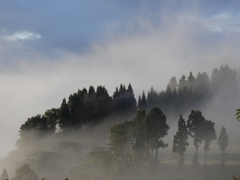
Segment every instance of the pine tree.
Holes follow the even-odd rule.
[[[146,139],[144,135],[144,120],[146,116],[146,111],[144,110],[139,110],[137,113],[137,114],[132,123],[132,132],[133,138],[132,142],[133,150],[135,151],[136,155],[136,160],[137,162],[141,162],[143,160],[145,151],[145,145]]]
[[[130,113],[130,115],[134,113],[136,113],[137,108],[137,104],[136,99],[135,99],[133,90],[131,84],[129,84],[126,92],[127,94],[127,111],[129,115]]]
[[[131,127],[132,121],[125,121],[123,122],[115,125],[111,128],[110,133],[109,139],[110,141],[109,145],[109,149],[113,154],[113,155],[121,161],[125,163],[131,163],[132,160],[131,155],[131,146],[132,134]]]
[[[158,94],[156,90],[155,91],[153,87],[152,86],[149,92],[148,91],[147,99],[147,103],[148,109],[149,109],[154,106],[157,106],[159,102],[158,101]]]
[[[190,89],[192,89],[192,91],[195,91],[195,82],[196,80],[191,71],[187,80],[187,87]]]
[[[207,151],[211,150],[210,149],[209,147],[211,142],[217,138],[216,133],[214,127],[214,122],[210,121],[211,120],[206,120],[204,124],[204,130],[203,137],[204,143],[205,159],[205,165],[207,165]]]
[[[166,117],[163,113],[159,108],[159,107],[154,106],[156,107],[151,108],[150,112],[147,115],[144,122],[145,128],[145,136],[147,139],[147,145],[148,143],[150,150],[151,148],[152,159],[153,157],[153,151],[155,150],[156,153],[155,158],[158,159],[158,149],[160,148],[164,148],[168,146],[168,144],[164,143],[163,138],[164,137],[168,134],[169,127],[166,123]]]
[[[138,109],[141,110],[146,110],[147,108],[147,101],[144,90],[142,93],[142,97],[140,96],[139,95],[138,105]]]
[[[199,165],[198,158],[198,150],[199,144],[201,144],[203,139],[204,127],[205,119],[200,111],[196,111],[192,110],[191,113],[188,118],[187,125],[189,133],[189,134],[194,140],[194,145],[196,149],[196,152],[192,160],[193,165]]]
[[[7,173],[6,169],[4,169],[1,175],[1,179],[0,180],[5,180],[9,179],[8,173]]]
[[[172,149],[173,153],[177,153],[179,156],[178,162],[180,167],[183,165],[184,161],[184,152],[186,151],[186,147],[190,144],[187,142],[188,138],[188,132],[186,123],[181,114],[178,123],[178,130],[174,136],[173,147]]]
[[[26,164],[22,165],[21,167],[17,169],[15,173],[15,177],[12,179],[17,180],[38,180],[38,177],[34,170],[30,168],[30,166]]]
[[[69,129],[71,127],[70,114],[70,110],[65,98],[64,98],[61,105],[60,110],[60,114],[59,125],[62,130]]]
[[[169,88],[170,86],[171,92],[172,92],[177,89],[178,84],[176,78],[177,77],[173,77],[169,80],[171,81],[168,83]]]
[[[178,89],[183,89],[186,85],[187,87],[187,83],[185,75],[183,75],[179,81]]]
[[[223,126],[220,133],[218,140],[218,144],[220,149],[222,152],[222,159],[221,161],[223,165],[226,160],[226,151],[225,151],[228,146],[229,142],[227,133],[226,132],[226,128]]]

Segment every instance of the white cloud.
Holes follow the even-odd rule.
[[[227,12],[223,13],[219,13],[214,15],[210,17],[206,17],[195,14],[184,14],[184,15],[179,18],[187,23],[192,22],[200,24],[203,27],[210,31],[215,32],[240,32],[240,16],[231,12]]]
[[[26,40],[40,39],[41,37],[41,35],[39,34],[27,31],[23,31],[19,32],[15,32],[14,34],[11,35],[8,35],[2,36],[2,38],[10,41]]]

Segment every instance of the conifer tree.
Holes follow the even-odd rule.
[[[147,101],[144,90],[142,93],[142,97],[140,96],[139,95],[138,108],[140,110],[146,110],[147,108]]]
[[[158,98],[159,100],[159,97],[157,92],[152,86],[149,92],[148,91],[147,99],[147,103],[148,109],[149,109],[154,106],[157,106],[159,103]]]
[[[187,87],[187,83],[185,75],[183,75],[179,81],[178,89],[183,89],[186,85]]]
[[[173,77],[169,80],[171,81],[168,83],[169,88],[170,86],[171,92],[172,92],[177,89],[178,84],[176,78],[177,77]]]
[[[141,162],[143,160],[145,151],[145,145],[146,139],[144,133],[144,120],[146,116],[146,111],[144,110],[139,110],[137,113],[137,114],[132,123],[132,132],[133,138],[132,142],[133,150],[135,151],[136,155],[136,160],[137,162]]]
[[[70,116],[70,110],[65,98],[64,98],[61,105],[60,110],[59,114],[60,113],[59,125],[62,130],[69,129],[71,127]]]
[[[15,177],[12,179],[17,180],[38,180],[38,177],[34,170],[32,168],[31,169],[29,165],[25,164],[23,165],[19,168],[17,169],[15,173]]]
[[[0,180],[5,180],[9,179],[8,173],[7,173],[6,169],[4,169],[1,175],[1,179]]]
[[[132,134],[131,127],[132,121],[125,121],[123,122],[115,125],[111,128],[110,133],[109,139],[110,141],[109,145],[109,149],[113,154],[113,155],[121,161],[125,163],[131,163],[132,159],[131,158],[131,146]]]
[[[174,136],[173,147],[172,149],[173,153],[177,153],[179,156],[178,163],[180,167],[183,165],[184,161],[184,152],[186,151],[186,147],[190,144],[187,142],[188,138],[188,132],[186,123],[181,114],[178,123],[178,130]]]
[[[150,150],[151,148],[152,159],[153,157],[153,151],[155,150],[156,153],[155,158],[158,159],[158,149],[160,148],[164,148],[168,146],[168,144],[164,143],[163,138],[164,137],[168,134],[169,127],[166,123],[166,117],[163,113],[159,108],[159,107],[154,106],[156,107],[151,108],[150,112],[147,115],[144,122],[145,128],[145,135],[147,139],[147,145],[148,143]]]
[[[136,113],[137,104],[136,99],[135,99],[133,90],[131,84],[129,84],[127,90],[126,89],[127,97],[127,110],[129,114]]]
[[[196,80],[191,71],[187,80],[187,87],[190,89],[192,89],[192,91],[195,91],[195,82]]]
[[[192,110],[191,113],[188,118],[187,125],[189,133],[189,137],[190,136],[192,137],[194,141],[194,145],[196,149],[196,152],[192,160],[194,166],[195,165],[199,165],[198,158],[198,150],[199,144],[201,144],[203,139],[204,127],[205,119],[200,111],[196,111]]]
[[[207,165],[207,151],[211,150],[210,149],[209,147],[211,142],[217,138],[216,133],[214,127],[214,122],[210,121],[211,120],[206,120],[204,124],[204,128],[203,139],[204,143],[205,159],[205,165]]]
[[[227,133],[226,132],[226,128],[223,126],[220,133],[218,140],[218,144],[220,149],[222,152],[222,161],[221,159],[222,164],[224,164],[226,160],[226,151],[225,151],[228,146],[229,142]]]

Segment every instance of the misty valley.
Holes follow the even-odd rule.
[[[42,114],[38,114],[27,119],[25,123],[21,125],[19,132],[19,138],[16,142],[16,148],[0,161],[2,171],[1,180],[9,179],[20,180],[36,180],[40,179],[51,180],[63,179],[76,180],[162,180],[227,180],[240,178],[240,143],[239,139],[240,101],[240,73],[226,64],[213,70],[210,76],[205,72],[186,72],[188,76],[182,75],[179,79],[172,77],[164,90],[156,90],[152,86],[148,92],[144,92],[136,98],[132,84],[118,86],[111,97],[104,86],[83,88],[63,99],[59,107],[48,109]]]

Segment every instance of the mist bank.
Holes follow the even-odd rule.
[[[17,149],[9,153],[9,155],[1,161],[1,167],[7,169],[12,178],[16,170],[24,163],[28,163],[41,178],[66,178],[77,172],[82,168],[93,168],[94,173],[98,173],[99,168],[90,163],[86,157],[93,149],[100,148],[108,148],[111,137],[109,140],[109,133],[116,124],[122,123],[126,120],[131,121],[136,118],[136,114],[140,109],[148,114],[153,107],[159,107],[166,117],[167,123],[170,128],[163,140],[169,147],[165,146],[164,150],[157,150],[158,154],[158,163],[163,170],[167,163],[173,164],[173,169],[177,167],[177,158],[172,152],[174,136],[177,130],[177,122],[181,113],[184,119],[188,119],[192,109],[201,111],[204,117],[214,123],[214,128],[216,136],[219,136],[222,127],[225,126],[228,134],[229,142],[228,153],[234,154],[238,153],[239,146],[238,135],[239,125],[234,116],[236,110],[239,106],[239,80],[237,71],[226,65],[213,70],[210,79],[206,72],[198,73],[195,77],[191,71],[188,77],[184,75],[177,81],[176,77],[171,78],[165,89],[167,90],[157,91],[152,87],[148,92],[144,92],[136,99],[131,84],[127,86],[121,84],[110,97],[107,90],[104,86],[98,86],[96,89],[91,85],[88,90],[84,88],[70,95],[68,99],[64,98],[59,108],[54,108],[46,110],[44,114],[39,114],[28,119],[20,128],[20,137],[17,141],[16,145]],[[186,151],[187,165],[191,170],[192,159],[194,156],[194,142],[189,137],[189,146]],[[222,154],[218,146],[216,137],[211,144],[211,149],[210,154]],[[204,149],[203,144],[199,143],[199,155],[204,154]],[[152,161],[146,161],[148,165],[141,168],[153,168],[151,165]],[[100,149],[103,154],[108,153],[107,149]],[[221,158],[219,162],[214,160],[214,164],[221,164]],[[235,162],[230,159],[230,164]],[[204,160],[200,157],[199,162]],[[126,170],[126,174],[131,173]],[[136,174],[133,173],[133,179]]]

